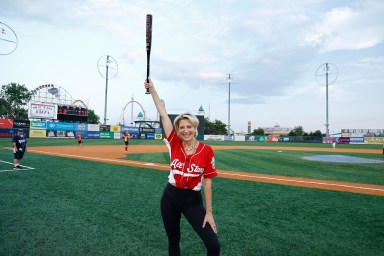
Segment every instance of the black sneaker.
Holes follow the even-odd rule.
[[[15,169],[24,169],[19,165],[18,165],[13,168]]]

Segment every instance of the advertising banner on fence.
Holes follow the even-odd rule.
[[[268,141],[268,136],[259,136],[258,139],[259,142],[263,142]]]
[[[14,135],[16,131],[17,130],[12,129],[2,128],[0,128],[0,138],[12,138]],[[12,145],[11,143],[10,145]]]
[[[219,141],[224,141],[224,135],[204,135],[204,140],[208,140]]]
[[[84,123],[76,123],[75,130],[78,131],[86,131],[88,127],[88,125]]]
[[[162,134],[155,134],[155,140],[162,140],[163,138]]]
[[[121,133],[124,133],[128,131],[128,132],[130,135],[132,139],[138,139],[139,137],[139,127],[129,126],[122,126],[121,129]]]
[[[121,133],[119,132],[115,132],[113,133],[114,135],[114,139],[121,139],[122,137],[121,138]]]
[[[100,137],[100,132],[98,131],[85,131],[84,136],[84,138],[93,139],[99,139]]]
[[[0,138],[11,138],[16,134],[17,134],[18,129],[14,129],[0,128]],[[23,129],[24,133],[24,137],[28,138],[29,136],[29,130],[27,129]],[[10,145],[12,145],[11,142]]]
[[[329,144],[333,144],[331,143],[336,142],[336,138],[334,137],[323,137],[322,139],[322,143]]]
[[[13,121],[15,120],[11,119],[0,119],[0,128],[13,128]]]
[[[364,144],[364,137],[351,137],[350,140],[349,144]]]
[[[115,132],[120,133],[120,129],[121,131],[120,126],[111,125],[110,127],[110,131],[113,132]]]
[[[367,144],[383,144],[384,142],[384,137],[365,137],[364,139],[364,143]]]
[[[13,125],[14,128],[28,128],[29,130],[30,126],[30,121],[28,120],[16,120],[15,118]]]
[[[235,135],[234,137],[234,141],[245,141],[245,136],[243,135]]]
[[[100,132],[100,139],[110,139],[114,138],[114,133],[112,132]]]
[[[268,142],[278,142],[279,141],[278,137],[273,136],[269,136],[268,138]]]
[[[56,122],[47,122],[47,129],[52,130],[72,131],[75,131],[76,129],[76,124],[74,123]]]
[[[34,103],[30,102],[29,106],[28,117],[34,119],[57,119],[57,106],[56,104],[42,103]]]
[[[336,138],[336,143],[341,144],[349,144],[350,140],[350,138],[348,137],[339,137],[341,138]]]
[[[56,130],[47,130],[46,135],[47,138],[75,138],[75,134],[74,131],[70,131]]]
[[[249,141],[252,142],[250,141],[256,142],[257,140],[257,136],[246,135],[245,137],[245,141]]]
[[[46,138],[46,130],[30,130],[30,137],[33,138]]]
[[[90,131],[94,131],[99,132],[100,130],[100,126],[97,124],[88,124],[87,126],[87,130]]]
[[[45,129],[43,130],[47,129],[47,122],[43,121],[31,121],[30,124],[30,129]]]

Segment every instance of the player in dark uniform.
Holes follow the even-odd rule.
[[[22,166],[21,168],[20,163],[26,151],[26,147],[27,141],[25,137],[24,138],[23,130],[21,129],[19,129],[17,134],[12,138],[13,147],[14,161],[14,169],[22,169]]]

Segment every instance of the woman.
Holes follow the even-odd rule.
[[[170,147],[171,169],[168,178],[168,182],[164,190],[161,200],[161,212],[165,229],[168,237],[168,247],[169,255],[180,255],[180,224],[181,214],[183,214],[203,241],[207,250],[207,255],[220,255],[220,244],[217,237],[217,231],[212,212],[212,193],[211,186],[212,182],[211,178],[217,176],[214,159],[214,154],[211,147],[200,142],[196,139],[197,135],[198,119],[193,115],[188,113],[180,115],[174,119],[174,128],[165,108],[156,91],[150,79],[145,81],[144,86],[151,94],[156,107],[161,119],[165,135]],[[206,208],[204,208],[201,190],[202,186],[204,188],[205,204]]]

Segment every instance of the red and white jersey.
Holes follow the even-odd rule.
[[[175,130],[173,130],[167,140],[169,144],[170,158],[170,174],[168,178],[169,183],[179,188],[188,188],[197,191],[201,190],[202,186],[202,182],[204,178],[211,178],[217,176],[215,165],[214,153],[211,147],[200,142],[194,154],[186,155],[183,146],[182,140],[176,134]]]

